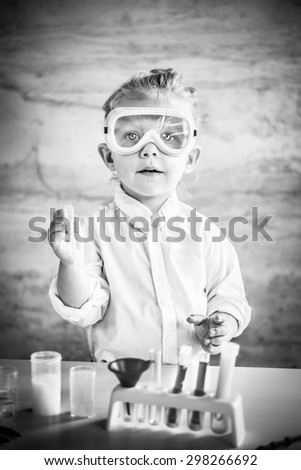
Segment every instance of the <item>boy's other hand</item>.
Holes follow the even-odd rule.
[[[77,217],[77,224],[75,224],[74,209],[72,205],[67,205],[62,209],[56,210],[53,216],[48,233],[48,240],[54,252],[63,264],[67,266],[74,266],[79,264],[83,259],[83,243],[77,243],[74,233],[79,230],[79,221]]]
[[[190,315],[187,319],[188,323],[193,324],[197,335],[202,345],[203,349],[211,354],[219,354],[221,343],[230,341],[234,336],[238,328],[238,324],[235,318],[231,315],[225,312],[216,312],[209,317],[207,317],[200,315]]]

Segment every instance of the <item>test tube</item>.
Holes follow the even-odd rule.
[[[197,380],[196,386],[193,395],[198,397],[202,397],[206,395],[206,393],[204,389],[205,385],[205,381],[207,368],[210,358],[210,354],[202,350],[199,354],[199,360]],[[204,413],[194,410],[188,414],[189,418],[188,424],[191,430],[198,430],[203,427],[204,419]]]
[[[230,393],[233,377],[235,364],[237,355],[238,355],[240,346],[238,344],[231,342],[222,344],[221,349],[220,364],[218,381],[217,388],[215,396],[216,399],[220,399],[227,398]],[[211,415],[211,428],[215,433],[220,434],[227,432],[229,425],[229,417],[224,415],[220,413],[215,413]]]
[[[162,371],[161,362],[161,350],[153,351],[155,350],[150,350],[151,353],[150,358],[153,362],[152,365],[151,388],[157,390],[161,389],[161,375]],[[151,405],[149,409],[149,422],[151,425],[155,425],[159,424],[161,417],[161,408],[155,405]]]
[[[188,345],[182,345],[180,349],[177,370],[176,380],[174,386],[171,391],[172,394],[177,394],[182,393],[183,385],[186,375],[187,369],[189,365],[192,351],[192,347]],[[181,411],[176,408],[172,407],[172,408],[167,409],[166,416],[166,422],[167,426],[172,427],[177,427],[180,421]]]
[[[154,390],[161,387],[161,350],[157,351],[154,349],[149,349],[149,360],[151,361],[150,372],[150,378],[148,382],[147,386],[150,390]],[[136,414],[136,419],[140,422],[144,422],[147,416],[147,409],[145,405],[138,403],[135,410]],[[154,405],[150,405],[148,410],[149,414],[149,423],[155,425],[153,424],[158,424],[158,417],[157,413],[161,411]]]

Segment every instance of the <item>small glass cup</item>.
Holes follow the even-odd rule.
[[[82,417],[80,418],[88,417],[88,418],[92,417],[95,411],[95,387],[96,371],[93,367],[87,366],[75,366],[70,368],[69,379],[70,377],[70,412],[72,417]]]
[[[31,371],[32,393],[32,398],[33,414],[41,416],[50,416],[59,414],[61,406],[61,361],[62,357],[59,353],[51,351],[42,351],[31,354]]]
[[[0,418],[10,418],[15,416],[16,412],[16,398],[17,386],[18,372],[17,368],[8,366],[1,366],[0,369]]]

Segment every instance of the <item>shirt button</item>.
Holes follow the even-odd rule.
[[[173,341],[173,337],[171,336],[167,336],[167,341],[170,345]]]
[[[165,299],[161,299],[160,302],[161,305],[164,306],[168,303],[167,302]]]

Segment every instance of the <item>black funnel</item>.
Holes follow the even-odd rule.
[[[144,372],[150,367],[151,361],[148,361],[136,358],[122,358],[109,363],[108,367],[117,377],[121,385],[128,388],[135,386],[142,374]]]

